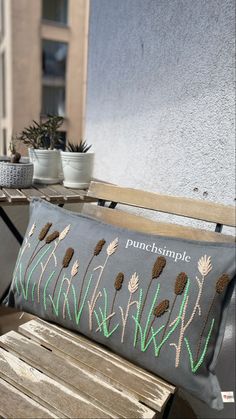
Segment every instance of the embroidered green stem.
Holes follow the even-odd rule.
[[[138,322],[140,313],[140,309],[142,304],[142,295],[143,291],[141,288],[139,294],[139,299],[137,309],[136,316],[134,317],[135,321],[135,327],[134,340],[133,345],[135,348],[137,341],[138,327],[139,323]]]
[[[160,350],[161,348],[169,338],[175,330],[180,322],[182,317],[183,311],[186,305],[187,296],[189,288],[189,283],[190,285],[189,279],[188,279],[185,290],[183,300],[181,304],[180,310],[177,318],[176,321],[169,331],[161,341],[159,345],[157,347],[155,351],[155,356],[159,357]]]
[[[82,279],[80,291],[78,301],[78,310],[79,308],[83,292],[83,289],[86,276],[89,268],[93,260],[94,256],[94,254],[93,254],[89,261],[89,263],[88,263],[84,274]]]
[[[102,265],[100,271],[94,290],[92,296],[91,301],[88,301],[89,313],[89,330],[92,331],[93,326],[93,322],[92,320],[93,314],[97,299],[97,295],[96,295],[98,288],[99,287],[103,272],[106,266],[107,262],[109,258],[109,255],[107,255],[103,266]]]
[[[72,289],[74,304],[74,308],[75,320],[77,325],[79,324],[82,313],[87,295],[89,291],[90,286],[93,276],[93,274],[91,274],[86,288],[85,291],[84,296],[82,300],[82,302],[79,308],[79,311],[77,308],[78,306],[77,301],[75,288],[73,284],[72,285],[71,287]]]
[[[195,360],[197,361],[197,359],[198,359],[201,347],[204,334],[204,332],[208,322],[210,314],[216,299],[216,293],[215,293],[212,299],[209,309],[205,318],[203,327],[199,338],[196,354]]]
[[[61,241],[58,241],[54,243],[54,248],[50,254],[49,254],[48,258],[43,267],[40,275],[37,287],[37,298],[38,304],[40,301],[40,288],[44,273],[45,272],[48,265],[50,261],[50,260],[54,254],[60,242]],[[51,246],[50,247],[51,249]]]
[[[63,276],[60,286],[56,301],[56,304],[55,304],[53,299],[51,295],[49,295],[49,297],[51,301],[55,314],[58,316],[59,310],[59,305],[60,297],[62,292],[62,288],[65,280],[65,277]]]
[[[50,249],[50,247],[46,249],[38,259],[37,261],[32,268],[30,272],[26,281],[25,297],[26,301],[28,298],[29,284],[33,273],[41,261],[42,259],[45,255]]]
[[[108,325],[108,322],[111,315],[108,315],[107,310],[108,312],[108,300],[107,293],[105,288],[103,288],[104,298],[104,307],[103,311],[100,306],[99,308],[99,311],[101,316],[102,322],[99,322],[97,331],[100,330],[102,330],[105,337],[108,338],[116,331],[119,326],[119,322],[109,333]],[[97,314],[96,316],[95,315],[96,319],[98,318]],[[116,313],[112,313],[113,316]]]
[[[69,280],[67,288],[66,293],[64,293],[65,297],[63,305],[63,311],[62,309],[63,315],[63,319],[65,319],[65,315],[66,305],[68,302],[68,295],[71,287],[71,283],[73,276],[71,275]]]
[[[187,338],[185,336],[184,340],[187,347],[188,352],[190,361],[191,369],[193,373],[195,373],[201,365],[203,363],[207,350],[209,342],[214,325],[215,319],[212,319],[212,320],[209,332],[207,336],[205,344],[201,355],[197,363],[194,365],[193,357],[189,342]]]
[[[46,282],[44,286],[43,292],[43,296],[44,308],[46,312],[47,307],[46,306],[46,300],[47,302],[46,294],[47,288],[52,278],[55,273],[55,271],[53,271],[50,275]]]
[[[170,321],[173,310],[174,307],[176,302],[177,296],[177,294],[175,294],[175,299],[174,297],[173,303],[171,307],[171,310],[169,312],[168,318],[164,329],[163,332],[161,340],[163,340],[165,336],[166,331],[168,327],[168,325]]]
[[[33,303],[34,300],[34,294],[36,283],[34,283],[31,291],[31,299]]]
[[[63,293],[64,297],[64,301],[66,301],[67,312],[70,320],[72,320],[71,314],[70,311],[69,303],[68,298],[66,294],[67,293]],[[63,318],[65,318],[64,316]]]
[[[158,284],[155,294],[155,295],[152,302],[151,308],[150,308],[148,316],[144,330],[143,340],[142,338],[141,343],[142,352],[144,347],[145,349],[146,341],[147,337],[148,339],[148,333],[147,333],[149,325],[151,321],[151,319],[153,312],[154,308],[159,292],[160,288],[160,284]]]

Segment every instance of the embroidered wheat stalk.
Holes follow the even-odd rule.
[[[50,229],[52,225],[52,223],[46,223],[42,229],[41,230],[38,237],[38,241],[29,260],[25,269],[24,278],[24,283],[26,282],[26,278],[28,270],[30,265],[37,255],[45,245],[45,243],[41,246],[38,248],[39,245],[44,239]],[[33,234],[31,230],[30,233],[32,233]]]
[[[89,330],[91,331],[93,327],[93,314],[95,306],[100,294],[98,293],[97,293],[104,270],[110,256],[111,256],[116,252],[118,245],[118,238],[117,238],[111,242],[108,246],[106,250],[107,255],[104,264],[95,268],[94,271],[100,268],[100,272],[91,298],[91,301],[88,301],[89,313]]]
[[[163,332],[161,339],[162,340],[164,339],[168,325],[170,321],[173,310],[178,296],[182,294],[186,286],[188,277],[187,277],[186,273],[182,272],[177,276],[175,283],[174,290],[175,296],[171,307],[167,321],[164,329]]]
[[[78,310],[80,307],[80,305],[83,292],[84,282],[89,268],[94,258],[94,257],[98,256],[101,252],[106,242],[104,239],[102,239],[98,241],[94,249],[94,251],[91,257],[87,266],[81,282],[81,287],[79,296],[78,301]]]
[[[115,279],[114,285],[115,291],[111,307],[110,314],[111,315],[113,313],[114,307],[115,302],[118,291],[120,291],[122,287],[124,279],[124,274],[121,272],[119,272]],[[111,319],[111,317],[110,316],[108,323],[108,330],[109,330]]]
[[[153,318],[148,330],[147,334],[146,335],[146,339],[145,344],[147,343],[150,332],[151,331],[153,326],[156,319],[160,317],[168,311],[169,307],[169,300],[166,299],[162,301],[154,308],[153,313]]]
[[[185,319],[188,305],[189,297],[187,295],[181,316],[180,333],[178,341],[178,344],[172,343],[169,345],[175,347],[176,351],[175,367],[179,366],[181,352],[184,336],[186,330],[192,322],[198,310],[198,314],[201,315],[200,298],[201,298],[205,277],[209,274],[212,269],[211,258],[210,256],[204,255],[199,259],[198,264],[198,270],[202,276],[201,281],[197,276],[196,278],[198,283],[198,287],[199,287],[197,296],[196,301],[191,314],[188,320]]]
[[[223,294],[223,293],[227,287],[230,281],[230,277],[226,274],[222,274],[219,278],[216,283],[215,288],[215,292],[210,304],[209,309],[205,318],[202,330],[199,339],[197,347],[196,356],[196,362],[198,359],[201,348],[203,338],[206,327],[208,323],[209,317],[216,300],[217,296],[218,295]]]
[[[58,232],[55,232],[50,235],[45,239],[50,242],[54,241],[54,248],[49,255],[47,260],[43,266],[42,267],[41,273],[39,279],[37,287],[37,298],[38,304],[40,301],[40,288],[44,273],[52,257],[54,257],[55,261],[55,267],[57,263],[56,255],[55,257],[55,252],[57,248],[61,242],[66,237],[69,232],[70,228],[70,225],[69,225],[65,227],[59,235]],[[58,239],[56,242],[56,238],[58,237]]]
[[[30,248],[30,244],[29,240],[32,236],[34,233],[36,225],[34,222],[30,229],[28,234],[27,237],[25,237],[24,243],[23,243],[21,251],[20,251],[19,255],[14,272],[13,277],[13,283],[15,283],[18,292],[19,294],[19,290],[16,278],[16,276],[20,261],[21,261],[22,257],[25,252],[27,248]]]
[[[132,301],[132,297],[134,293],[138,290],[139,286],[139,280],[138,276],[135,271],[135,273],[131,276],[129,283],[128,282],[129,298],[126,309],[125,314],[123,308],[119,306],[120,312],[121,310],[122,324],[122,330],[121,341],[123,344],[124,338],[124,336],[127,322],[130,308],[133,305],[138,305],[138,301]]]
[[[150,288],[154,279],[157,279],[162,273],[166,265],[166,261],[165,257],[161,256],[158,256],[153,266],[152,270],[152,274],[151,279],[148,286],[144,299],[140,313],[139,319],[137,319],[141,325],[141,323],[142,317],[144,308],[146,303]],[[138,331],[136,335],[136,339],[135,344],[136,345],[138,339],[139,331]]]
[[[72,281],[73,278],[77,275],[79,267],[79,263],[78,260],[76,260],[73,265],[71,271],[70,279],[69,279],[67,288],[66,292],[64,296],[63,311],[63,319],[65,319],[66,304],[68,300],[68,295],[71,287]]]
[[[54,299],[55,291],[56,290],[58,281],[61,274],[62,270],[68,267],[72,258],[74,254],[74,249],[72,248],[68,248],[66,251],[62,261],[62,264],[58,275],[56,279],[52,295],[52,300]]]

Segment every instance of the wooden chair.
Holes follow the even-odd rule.
[[[0,417],[42,417],[96,417],[168,417],[175,390],[174,386],[164,381],[118,356],[106,349],[77,334],[72,333],[42,320],[25,314],[7,313],[8,317],[12,315],[19,326],[17,331],[12,330],[0,337],[0,390],[1,396]],[[82,212],[112,224],[147,233],[217,242],[234,242],[234,237],[220,233],[223,225],[235,227],[235,215],[233,207],[203,201],[167,196],[92,181],[87,195],[98,200],[99,206],[92,204],[84,204]],[[216,224],[215,231],[195,228],[163,222],[159,222],[125,211],[123,206],[137,207],[205,221]],[[123,204],[122,209],[116,209],[117,204]],[[0,334],[1,332],[1,311],[0,313]],[[110,201],[109,207],[104,206]],[[10,397],[11,403],[6,402]]]

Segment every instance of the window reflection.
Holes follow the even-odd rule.
[[[63,24],[67,24],[68,16],[67,18],[68,12],[68,1],[66,0],[43,0],[42,17],[43,19],[61,23]]]

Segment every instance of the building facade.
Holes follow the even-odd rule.
[[[42,120],[49,114],[64,116],[64,122],[61,128],[62,136],[77,144],[83,136],[86,82],[89,0],[0,0],[0,154],[6,154],[11,137],[20,131],[34,120]]]

